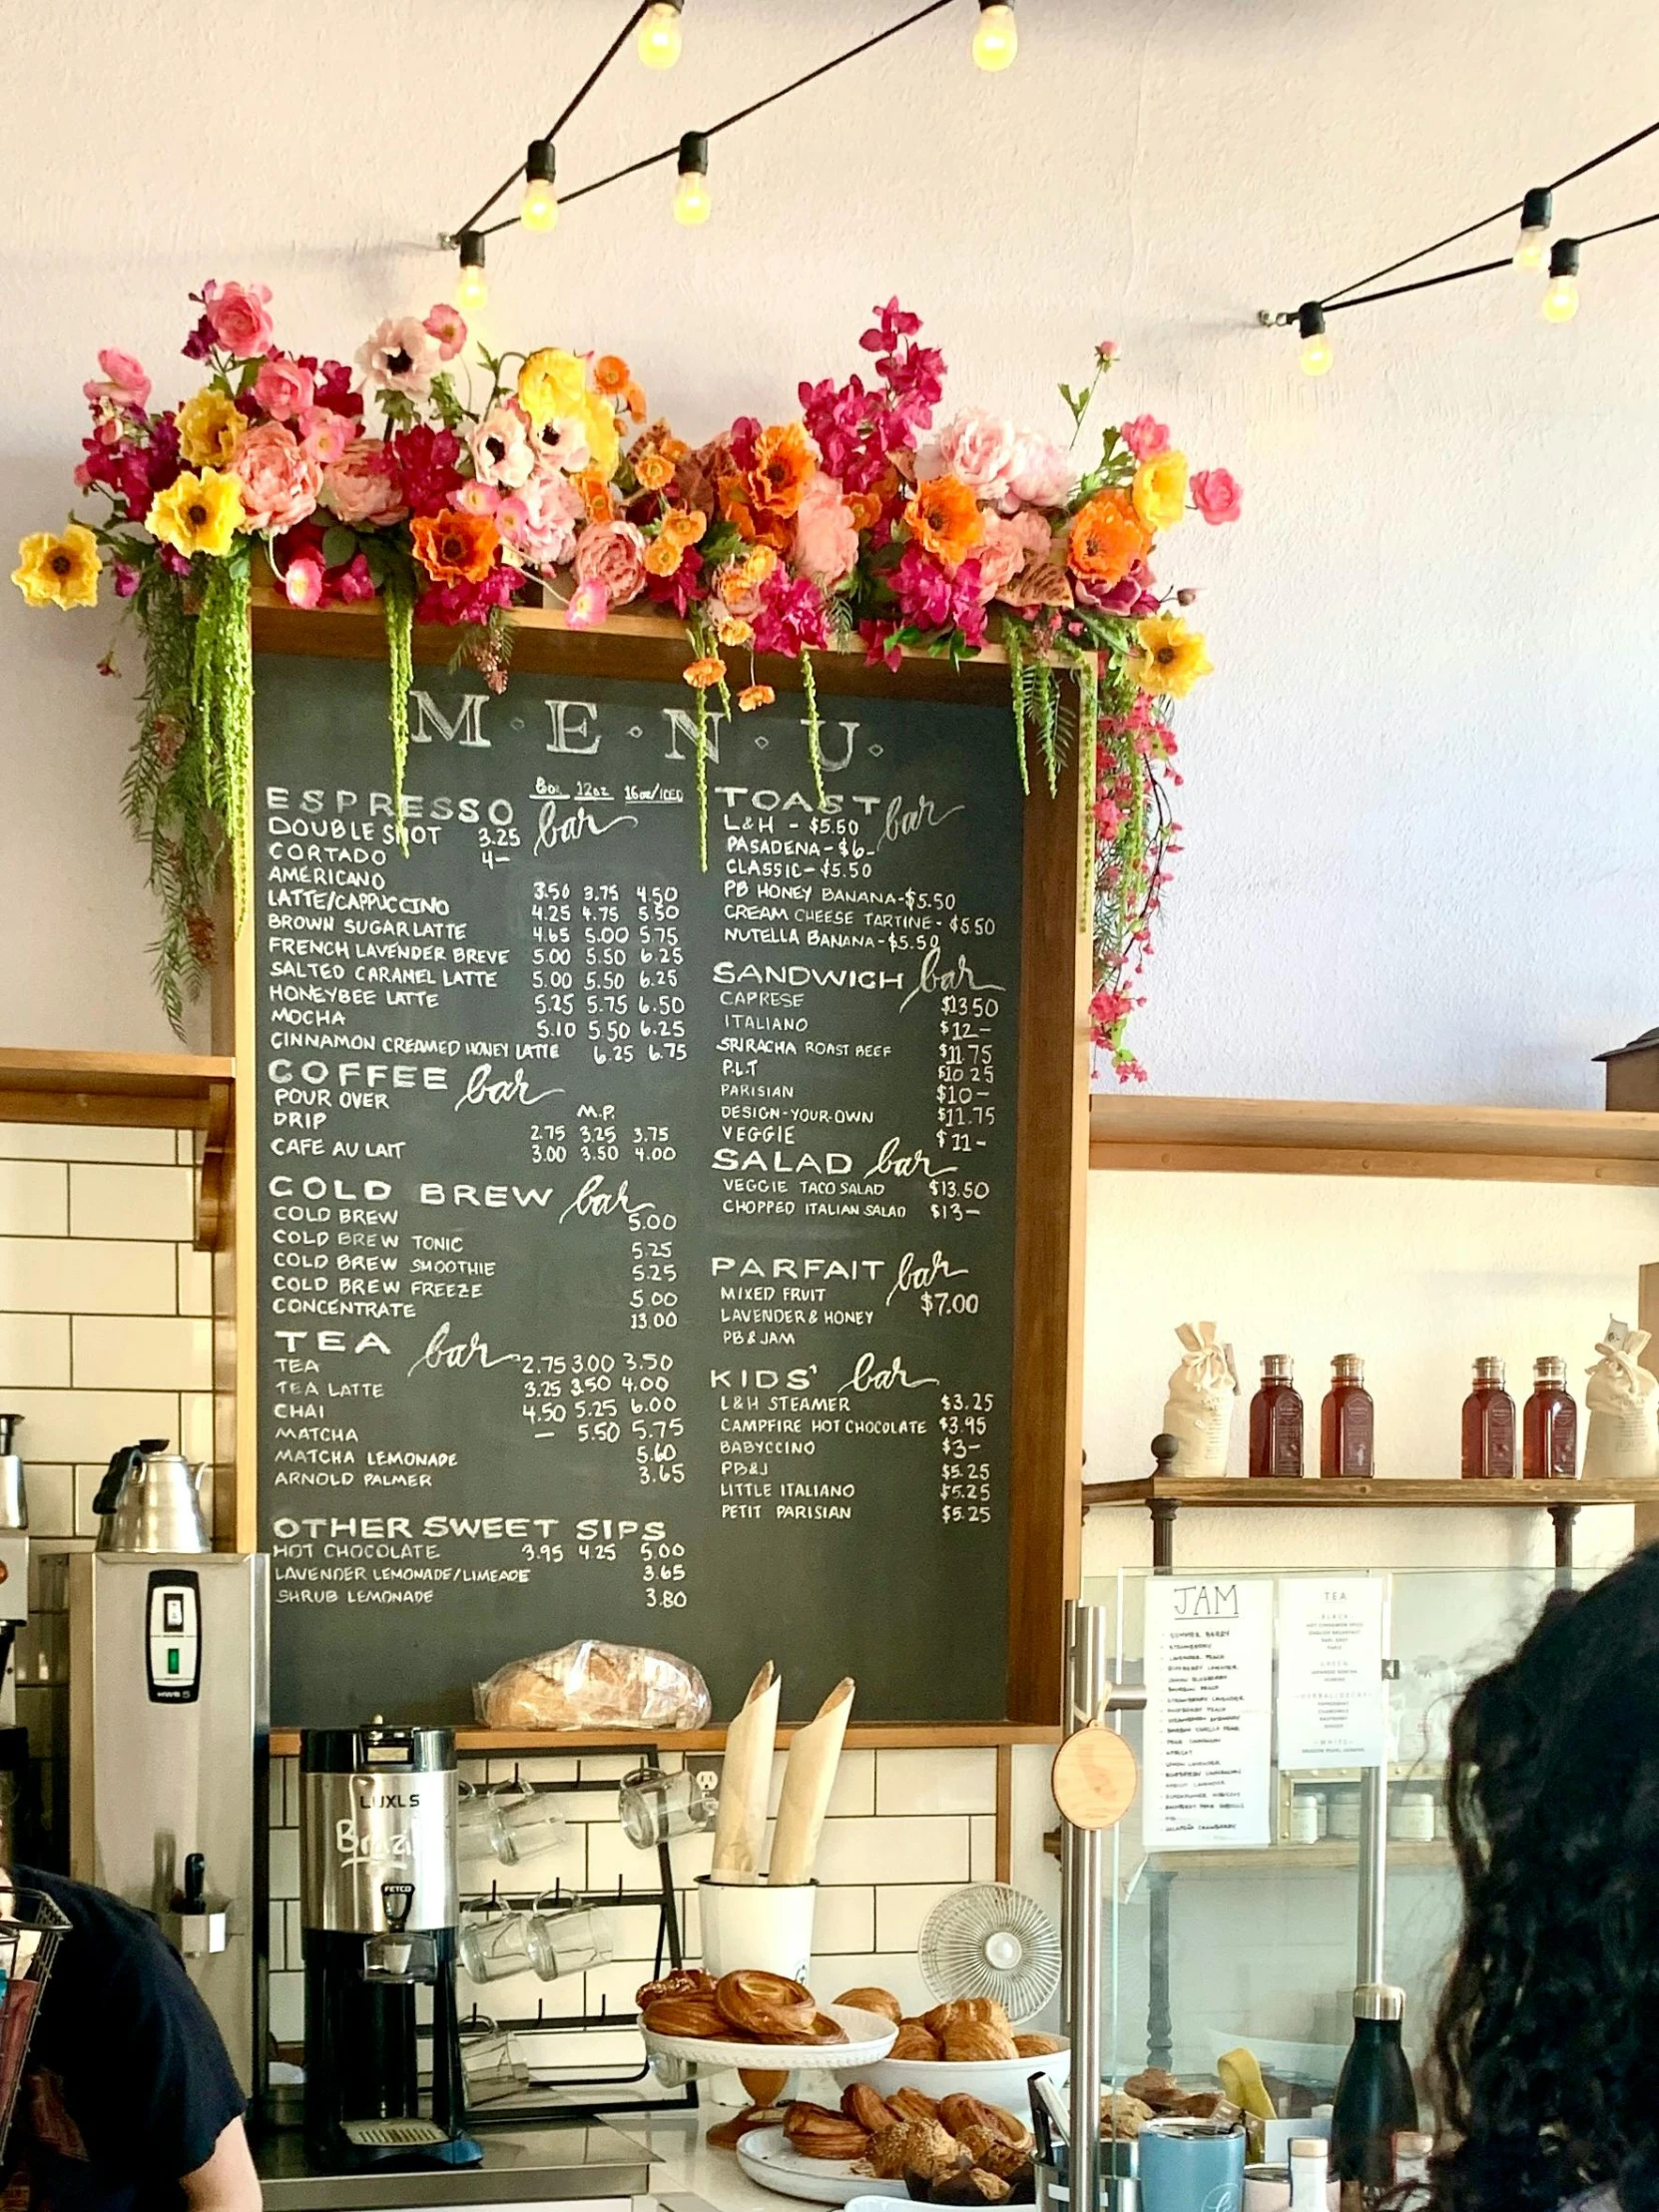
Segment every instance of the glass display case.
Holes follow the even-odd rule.
[[[1363,1763],[1301,1764],[1309,1741],[1341,1741],[1357,1651],[1383,1678],[1365,1719],[1386,1756],[1385,1876],[1381,1889],[1381,1976],[1405,1989],[1404,2040],[1414,2067],[1421,2063],[1460,1915],[1443,1788],[1449,1719],[1466,1684],[1515,1650],[1562,1572],[1452,1568],[1157,1576],[1136,1568],[1084,1581],[1083,1603],[1104,1608],[1112,1685],[1147,1689],[1147,1709],[1112,1716],[1141,1762],[1141,1790],[1108,1844],[1101,2071],[1115,2086],[1150,2064],[1197,2084],[1214,2081],[1217,2058],[1243,2044],[1255,2054],[1282,2113],[1307,2113],[1330,2101],[1351,2035],[1353,1990],[1379,1949],[1361,1846]],[[1187,1761],[1188,1805],[1201,1805],[1211,1776],[1214,1801],[1234,1804],[1221,1841],[1178,1837],[1172,1768]],[[1310,1599],[1328,1592],[1355,1635],[1309,1646]],[[1330,1692],[1316,1721],[1333,1723],[1329,1740],[1288,1719],[1287,1690]],[[1172,1660],[1171,1609],[1190,1626],[1194,1611],[1225,1614],[1224,1627],[1184,1635]]]

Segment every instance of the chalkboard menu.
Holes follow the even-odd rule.
[[[471,1717],[471,1685],[504,1662],[587,1635],[672,1649],[701,1667],[723,1716],[767,1656],[786,1672],[786,1712],[809,1712],[843,1672],[857,1677],[860,1720],[990,1720],[1006,1711],[1017,1057],[1024,820],[1005,708],[882,695],[825,700],[825,807],[817,807],[798,697],[710,729],[707,871],[700,869],[693,700],[678,681],[519,673],[495,696],[475,676],[422,668],[412,700],[405,857],[392,821],[383,665],[267,654],[258,661],[254,808],[260,1528],[274,1563],[274,1716],[284,1725]]]

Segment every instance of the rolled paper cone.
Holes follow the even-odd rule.
[[[781,1683],[770,1660],[755,1678],[744,1705],[728,1729],[710,1880],[719,1883],[755,1883],[761,1877]]]
[[[815,1719],[797,1732],[790,1747],[770,1863],[769,1883],[773,1888],[801,1884],[812,1880],[822,1828],[833,1786],[855,1688],[852,1678],[844,1678],[825,1701]]]

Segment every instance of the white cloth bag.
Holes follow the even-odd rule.
[[[1238,1382],[1231,1346],[1218,1344],[1214,1322],[1178,1325],[1176,1333],[1183,1348],[1182,1360],[1172,1375],[1163,1419],[1164,1430],[1178,1439],[1181,1447],[1172,1471],[1183,1476],[1221,1476],[1226,1474],[1231,1427],[1238,1396]]]
[[[1659,1379],[1638,1364],[1651,1334],[1610,1320],[1605,1338],[1595,1346],[1601,1359],[1589,1372],[1585,1400],[1589,1418],[1582,1470],[1584,1478],[1659,1477]]]

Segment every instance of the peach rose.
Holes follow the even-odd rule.
[[[247,528],[254,531],[284,531],[308,516],[317,505],[322,481],[321,467],[284,424],[270,422],[250,429],[239,439],[230,465],[241,482]]]
[[[858,538],[850,509],[843,498],[841,485],[834,477],[818,470],[803,489],[797,514],[794,565],[828,593],[851,572],[858,557]]]
[[[406,511],[394,462],[388,449],[376,440],[360,437],[353,439],[339,459],[322,472],[321,502],[341,523],[353,526],[381,526],[400,519]]]
[[[1027,508],[1009,518],[989,511],[984,516],[985,536],[977,554],[980,572],[978,594],[981,605],[1001,595],[1024,568],[1029,557],[1049,555],[1052,542],[1051,528],[1043,516]]]
[[[580,584],[602,586],[610,607],[622,605],[638,596],[646,582],[641,531],[629,523],[619,521],[595,524],[586,529],[577,541],[574,566]]]

